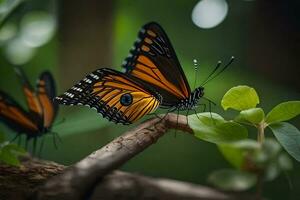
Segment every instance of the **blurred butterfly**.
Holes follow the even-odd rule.
[[[24,110],[14,99],[4,92],[0,90],[0,121],[16,132],[17,132],[17,137],[19,137],[21,133],[26,135],[26,141],[34,137],[34,149],[37,138],[42,135],[51,131],[51,127],[56,116],[58,109],[58,105],[51,100],[56,96],[55,85],[54,80],[52,76],[49,72],[45,72],[41,73],[37,81],[37,85],[35,91],[32,87],[23,71],[19,68],[15,68],[16,72],[22,83],[23,91],[26,98],[27,103],[29,111]]]
[[[154,22],[150,22],[142,27],[138,35],[138,39],[135,43],[133,48],[123,64],[126,72],[124,73],[111,69],[105,68],[99,69],[90,74],[62,95],[56,97],[56,101],[65,105],[86,105],[95,109],[107,119],[116,123],[129,124],[154,111],[159,107],[169,109],[169,112],[173,111],[188,110],[195,109],[199,100],[204,94],[204,89],[201,85],[192,92],[175,52],[166,34],[160,25]],[[216,73],[220,66],[219,63],[213,72],[212,72],[204,83],[213,78],[221,72]],[[227,64],[222,70],[227,67]]]

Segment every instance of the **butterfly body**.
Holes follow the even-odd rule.
[[[182,111],[187,110],[192,110],[196,108],[199,101],[203,96],[204,94],[204,88],[202,87],[198,87],[192,92],[191,93],[188,98],[180,100],[180,102],[178,104],[171,107],[172,108],[174,108],[170,110],[173,111],[178,110]]]
[[[160,25],[154,22],[150,22],[142,27],[134,46],[129,55],[124,61],[122,65],[126,73],[119,72],[115,70],[105,68],[99,69],[89,75],[63,94],[55,98],[57,102],[66,105],[85,105],[94,108],[106,118],[111,121],[118,123],[127,124],[133,123],[145,115],[155,111],[158,107],[167,109],[170,111],[190,110],[195,109],[199,101],[204,94],[204,87],[198,87],[192,92],[185,75],[170,41],[166,34]]]
[[[11,129],[18,133],[18,135],[25,134],[28,139],[40,137],[51,130],[51,127],[56,115],[58,108],[57,104],[53,103],[52,99],[56,96],[55,88],[55,84],[52,75],[48,72],[42,72],[37,82],[36,89],[34,90],[23,71],[19,68],[16,68],[16,72],[21,81],[23,88],[24,95],[25,95],[28,107],[28,111],[23,109],[13,98],[6,93],[0,90],[0,121],[7,125]]]

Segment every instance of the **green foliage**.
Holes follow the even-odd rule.
[[[219,149],[223,155],[226,160],[236,168],[241,170],[246,163],[247,156],[248,156],[252,153],[260,149],[260,146],[258,142],[254,140],[249,139],[245,139],[229,144],[224,144],[218,145]]]
[[[300,133],[298,129],[292,125],[284,121],[290,120],[300,114],[300,101],[290,101],[282,103],[276,106],[265,116],[264,109],[256,107],[259,102],[259,98],[254,88],[246,86],[238,86],[230,89],[224,96],[221,102],[222,107],[226,110],[229,108],[240,111],[234,119],[228,121],[218,114],[214,113],[203,113],[189,116],[189,124],[197,138],[217,144],[217,145],[224,158],[236,169],[232,170],[226,169],[213,172],[209,178],[209,182],[220,189],[238,191],[249,189],[256,183],[257,176],[264,181],[272,181],[284,171],[293,169],[293,163],[289,155],[290,155],[298,161],[300,161]],[[257,128],[258,140],[247,139],[248,132],[245,124]],[[276,140],[272,138],[265,138],[265,130],[268,126],[275,135]],[[287,150],[284,153],[283,149]]]
[[[208,181],[215,186],[223,190],[237,191],[241,191],[249,188],[255,185],[256,181],[256,176],[253,174],[247,172],[230,169],[222,169],[224,170],[219,170],[214,172],[209,176]]]
[[[295,117],[300,114],[300,101],[289,101],[280,104],[274,107],[267,115],[266,120],[265,120],[267,124],[271,124],[289,120]]]
[[[248,134],[247,129],[237,123],[232,121],[228,121],[224,120],[221,116],[215,113],[211,113],[207,112],[205,113],[201,113],[189,116],[189,124],[194,131],[196,137],[203,140],[217,144],[233,142],[243,139],[247,138]]]
[[[256,92],[253,88],[246,86],[239,86],[231,88],[229,91],[227,91],[223,98],[221,102],[222,107],[226,110],[229,108],[231,108],[239,111],[248,109],[253,108],[255,108],[258,103],[259,105],[259,98]]]
[[[264,111],[260,108],[249,108],[251,109],[243,110],[241,111],[239,115],[235,118],[235,121],[243,123],[249,123],[253,125],[257,125],[263,121],[265,116]]]
[[[0,161],[10,165],[17,166],[21,165],[20,164],[20,162],[18,158],[20,155],[24,155],[26,152],[24,149],[19,146],[15,144],[10,143],[6,141],[5,140],[4,134],[1,133],[0,136]]]
[[[283,122],[279,122],[281,123],[275,123],[269,126],[273,132],[275,136],[280,143],[288,153],[298,161],[300,161],[300,132],[296,127],[289,123]]]

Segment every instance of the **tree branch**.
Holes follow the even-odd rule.
[[[64,166],[53,163],[41,162],[41,164],[23,164],[21,168],[6,167],[0,166],[0,184],[3,191],[10,195],[3,199],[25,199],[20,196],[15,196],[14,188],[14,184],[21,190],[20,194],[25,194],[30,195],[30,199],[89,199],[93,200],[103,199],[107,200],[132,199],[175,199],[190,199],[223,200],[252,199],[238,194],[228,194],[209,188],[189,183],[166,179],[151,178],[117,171],[111,172],[115,169],[119,167],[131,158],[155,142],[170,128],[175,128],[192,134],[193,132],[187,124],[186,116],[178,116],[175,114],[169,114],[162,120],[158,118],[149,120],[139,125],[133,130],[127,132],[85,158],[76,164],[64,170]],[[3,187],[12,174],[12,179],[9,187]],[[22,176],[24,168],[28,168],[26,177],[24,181]],[[4,191],[6,188],[10,189],[10,192]],[[32,180],[38,180],[33,185]],[[34,187],[34,185],[43,185],[40,187]],[[18,172],[21,178],[17,178]],[[55,174],[59,175],[53,176]]]
[[[196,199],[201,200],[218,200],[241,199],[245,200],[251,198],[237,194],[233,195],[224,193],[210,188],[189,183],[174,180],[159,178],[154,178],[118,171],[114,171],[104,177],[101,182],[95,186],[94,190],[90,195],[88,199],[93,200],[105,199],[106,200],[133,200],[131,199],[147,200],[151,199],[162,200],[166,199],[179,200],[183,199],[188,200]],[[15,167],[7,165],[0,165],[0,199],[12,200],[19,199],[33,199],[32,196],[33,192],[37,190],[39,185],[43,184],[51,177],[62,172],[66,167],[53,162],[34,159],[27,157],[22,162],[21,167]]]
[[[169,128],[175,128],[189,133],[193,133],[191,128],[187,124],[186,116],[178,116],[175,114],[169,114],[162,120],[158,118],[151,119],[141,124],[134,129],[127,132],[100,149],[94,152],[76,164],[66,170],[63,174],[56,176],[51,179],[42,187],[40,189],[36,195],[36,199],[82,199],[88,195],[91,190],[102,177],[120,166],[158,140]]]
[[[194,199],[201,200],[246,200],[251,198],[241,195],[232,195],[228,194],[206,187],[180,181],[173,180],[161,178],[152,178],[139,175],[122,172],[118,171],[114,171],[114,172],[104,177],[100,184],[98,184],[90,198],[92,200],[97,200],[101,199],[110,200],[120,200],[118,199],[127,200],[137,199],[141,200],[146,199],[164,200],[168,199],[177,200],[196,200]]]

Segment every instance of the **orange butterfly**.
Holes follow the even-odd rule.
[[[62,95],[55,98],[57,102],[66,105],[85,105],[94,108],[106,118],[116,123],[129,124],[154,111],[159,107],[169,109],[169,111],[194,110],[199,100],[204,94],[204,89],[201,85],[192,92],[189,85],[186,77],[178,60],[174,50],[166,34],[159,24],[152,22],[143,26],[139,33],[139,37],[130,53],[129,57],[125,59],[123,66],[126,70],[125,74],[116,70],[105,68],[99,69],[90,74]],[[220,73],[220,72],[213,77],[212,76],[220,66],[218,64],[212,74],[207,78],[206,82]],[[223,71],[226,65],[221,71]]]
[[[20,68],[16,68],[16,72],[20,79],[22,83],[23,89],[26,99],[29,110],[29,112],[24,110],[14,99],[4,92],[0,90],[0,121],[4,122],[10,128],[18,133],[17,137],[21,134],[25,134],[28,140],[34,137],[34,144],[36,141],[37,137],[51,131],[50,130],[53,122],[56,116],[58,109],[58,104],[53,103],[52,99],[56,96],[54,80],[52,76],[49,72],[42,72],[37,82],[36,90],[33,89],[26,76]]]

